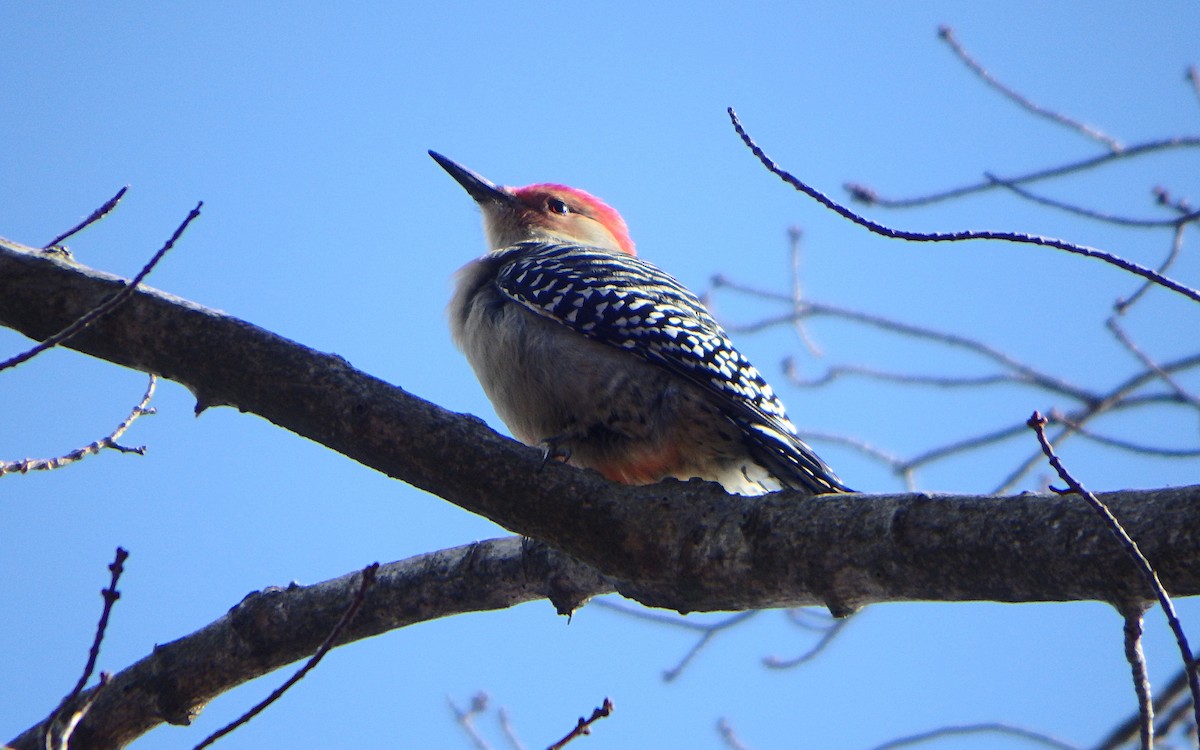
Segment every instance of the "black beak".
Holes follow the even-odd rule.
[[[478,203],[494,202],[509,203],[514,199],[512,194],[479,174],[430,149],[429,155],[459,183],[471,196]]]

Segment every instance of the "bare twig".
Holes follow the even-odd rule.
[[[1074,426],[1084,424],[1104,413],[1146,405],[1152,403],[1181,403],[1177,394],[1154,395],[1138,398],[1130,395],[1158,376],[1153,371],[1143,370],[1115,386],[1097,403],[1068,415],[1063,422],[1064,428],[1051,437],[1049,441],[1053,447],[1077,432]],[[1008,491],[1044,457],[1040,449],[1032,452],[1029,457],[1015,468],[993,492],[998,494]],[[1160,365],[1162,370],[1169,373],[1191,369],[1200,366],[1200,354],[1194,354]]]
[[[955,36],[952,27],[943,24],[938,30],[938,35],[951,49],[962,62],[984,82],[1021,107],[1037,116],[1044,118],[1075,131],[1108,147],[1111,152],[1118,153],[1124,149],[1119,142],[1093,127],[1036,104],[1018,92],[999,81],[964,49]]]
[[[990,360],[1015,373],[1014,382],[1031,385],[1060,394],[1084,403],[1092,403],[1101,400],[1100,395],[1049,374],[1040,371],[995,348],[969,337],[928,328],[861,311],[830,304],[809,301],[786,315],[769,318],[750,324],[726,326],[731,331],[749,333],[788,323],[797,316],[806,317],[826,316],[858,323],[882,330],[942,344],[966,350]],[[723,276],[717,276],[712,279],[714,287],[722,287],[758,297],[791,302],[781,294],[759,289],[733,281]]]
[[[192,221],[199,216],[203,202],[199,202],[178,227],[168,240],[133,279],[120,291],[87,312],[65,328],[28,350],[0,363],[0,371],[16,366],[42,352],[67,341],[91,324],[117,307],[130,297],[145,278],[172,247]]]
[[[960,348],[991,360],[1009,372],[972,377],[947,377],[896,373],[857,366],[832,366],[822,377],[804,380],[797,377],[794,359],[784,359],[785,375],[800,387],[821,387],[849,374],[892,382],[943,387],[979,387],[1007,382],[1039,388],[1080,402],[1080,407],[1068,413],[1052,410],[1052,421],[1065,427],[1050,440],[1055,445],[1073,434],[1116,448],[1145,455],[1173,458],[1192,458],[1200,453],[1199,449],[1150,446],[1098,434],[1085,428],[1087,421],[1107,412],[1164,403],[1193,405],[1192,396],[1180,388],[1171,393],[1132,395],[1152,381],[1166,377],[1179,384],[1172,374],[1200,367],[1200,354],[1163,364],[1144,361],[1147,368],[1126,379],[1106,393],[1094,392],[1037,369],[975,339],[905,323],[881,316],[809,300],[789,313],[738,326],[730,325],[730,330],[752,332],[790,323],[794,317],[828,316],[863,324],[889,332]],[[847,445],[885,464],[912,488],[914,470],[922,465],[1020,436],[1027,428],[1023,421],[937,447],[906,460],[859,441],[839,435],[817,432],[806,433],[808,437]],[[711,280],[715,288],[727,288],[740,293],[792,305],[787,294],[753,287],[718,275]],[[995,492],[1007,492],[1043,459],[1040,451],[1034,451],[1005,478]]]
[[[1194,721],[1188,724],[1187,719],[1192,714],[1190,701],[1184,701],[1173,707],[1157,725],[1155,731],[1156,737],[1165,738],[1176,729],[1182,727],[1184,732],[1190,736],[1192,744],[1196,744],[1197,736],[1197,726]]]
[[[1165,383],[1185,402],[1200,410],[1200,398],[1186,391],[1171,374],[1163,370],[1161,366],[1140,348],[1130,337],[1114,316],[1107,319],[1106,326],[1123,346],[1148,370],[1152,372]]]
[[[1070,490],[1086,500],[1091,507],[1097,512],[1120,543],[1127,555],[1131,558],[1153,590],[1175,636],[1188,677],[1188,683],[1192,696],[1194,718],[1200,727],[1200,679],[1196,671],[1196,663],[1172,602],[1161,582],[1156,571],[1142,553],[1135,540],[1131,538],[1110,510],[1092,493],[1084,488],[1066,469],[1047,440],[1044,432],[1045,420],[1036,410],[1027,423],[1036,433],[1043,452],[1058,475],[1068,486]]]
[[[477,750],[492,750],[490,745],[479,732],[474,722],[474,718],[487,710],[489,698],[487,693],[480,691],[472,697],[470,705],[466,710],[460,709],[452,698],[446,698],[457,722],[467,735]]]
[[[1159,266],[1158,271],[1165,274],[1177,259],[1182,249],[1185,225],[1181,224],[1175,227],[1171,248],[1167,256]],[[1130,307],[1148,291],[1154,284],[1149,281],[1144,281],[1134,293],[1127,298],[1119,300],[1114,304],[1114,312],[1119,315],[1124,315]]]
[[[1151,750],[1154,744],[1154,709],[1144,652],[1142,648],[1143,620],[1142,609],[1136,609],[1124,613],[1124,644],[1127,661],[1130,665],[1136,694],[1138,699],[1139,733],[1142,750]]]
[[[506,739],[514,750],[527,750],[521,741],[512,725],[509,715],[505,707],[498,708],[498,718],[501,729]]]
[[[998,374],[975,376],[941,376],[894,372],[856,365],[833,365],[818,377],[806,379],[799,376],[793,359],[789,357],[784,360],[785,374],[793,385],[803,388],[818,388],[826,386],[844,377],[856,376],[879,381],[910,385],[930,386],[941,388],[965,388],[984,387],[1008,383],[1030,385],[1029,380],[1012,374]]]
[[[797,656],[790,659],[783,659],[773,656],[768,656],[763,659],[764,666],[774,669],[789,669],[798,666],[811,660],[823,652],[842,631],[852,618],[848,617],[839,619],[832,619],[821,628],[822,634],[817,643],[806,651]]]
[[[719,735],[726,746],[731,750],[749,750],[749,747],[737,737],[730,723],[724,716],[717,721],[717,730]]]
[[[1167,736],[1183,717],[1191,714],[1191,703],[1187,700],[1172,710],[1171,705],[1182,696],[1187,696],[1187,675],[1185,669],[1180,669],[1160,692],[1154,703],[1154,713],[1165,716],[1156,726],[1156,733],[1160,738]],[[1102,741],[1095,746],[1093,750],[1115,750],[1126,744],[1139,730],[1141,715],[1140,711],[1119,725]]]
[[[1125,217],[1098,211],[1038,195],[1014,183],[1004,180],[989,173],[985,173],[986,178],[1007,189],[1020,197],[1029,201],[1102,222],[1122,226],[1145,228],[1181,227],[1200,219],[1200,212],[1191,212],[1174,218],[1144,219]]]
[[[602,706],[595,709],[589,719],[579,718],[576,727],[559,741],[550,746],[547,750],[559,750],[577,737],[590,734],[590,728],[592,724],[601,719],[611,715],[614,707],[612,702],[607,696],[603,702]]]
[[[110,585],[101,591],[104,603],[84,670],[73,689],[60,703],[45,724],[44,742],[47,750],[66,748],[71,733],[90,707],[100,689],[94,691],[85,702],[68,713],[68,710],[80,695],[94,671],[113,607],[121,595],[116,587],[124,570],[123,565],[128,556],[126,549],[117,547],[113,561],[108,567],[110,574]],[[107,679],[102,676],[100,688],[107,684]]]
[[[801,240],[803,235],[802,230],[798,227],[792,226],[788,230],[791,280],[791,297],[794,310],[798,313],[804,308],[804,299],[801,270],[802,248]],[[793,327],[800,340],[814,357],[823,356],[820,348],[812,338],[803,323],[803,316],[798,314],[793,317]]]
[[[1195,458],[1200,457],[1200,448],[1172,448],[1146,445],[1132,441],[1101,434],[1087,428],[1082,424],[1072,421],[1070,417],[1052,410],[1049,416],[1049,421],[1064,424],[1081,437],[1096,443],[1128,452],[1142,455],[1173,459]]]
[[[361,571],[360,585],[348,607],[324,641],[310,659],[286,681],[272,692],[269,696],[257,704],[233,722],[216,731],[196,746],[194,750],[201,750],[251,720],[279,698],[318,664],[328,651],[332,648],[346,626],[351,622],[361,606],[369,589],[374,583],[380,563],[372,563]]]
[[[126,185],[119,189],[117,193],[78,224],[66,232],[59,235],[45,245],[43,249],[48,249],[57,245],[66,239],[76,234],[105,216],[115,208],[130,187]]]
[[[838,444],[847,447],[889,467],[895,475],[899,476],[904,482],[907,489],[911,491],[916,491],[915,476],[909,462],[864,440],[846,435],[815,430],[805,429],[802,438],[807,442],[813,441]]]
[[[141,401],[133,409],[127,418],[123,421],[107,436],[64,455],[48,459],[27,459],[9,462],[0,462],[0,477],[12,473],[23,473],[40,470],[53,470],[80,460],[88,455],[96,454],[105,449],[112,449],[124,453],[133,453],[144,455],[146,446],[131,447],[123,446],[116,442],[126,431],[138,417],[157,412],[148,405],[154,394],[157,376],[151,375],[147,389]]]
[[[1198,100],[1200,100],[1200,71],[1194,63],[1188,67],[1185,73],[1185,79],[1191,86]]]
[[[1177,213],[1186,215],[1192,213],[1193,209],[1191,202],[1185,197],[1181,198],[1174,198],[1168,189],[1160,185],[1154,187],[1152,191],[1158,204],[1169,207],[1176,211]]]
[[[1014,177],[1002,178],[1005,185],[1025,184],[1050,179],[1099,167],[1120,159],[1127,159],[1177,148],[1200,148],[1200,136],[1183,136],[1147,142],[1128,147],[1119,153],[1111,152],[1081,160],[1027,173]],[[985,179],[978,182],[916,197],[899,199],[883,197],[870,187],[854,183],[848,183],[844,186],[854,200],[887,208],[910,208],[958,198],[976,193],[1001,188],[999,183]]]
[[[729,108],[728,113],[735,129],[745,144],[766,168],[794,188],[841,216],[881,236],[919,242],[950,242],[974,240],[995,240],[1049,247],[1096,259],[1152,281],[1200,303],[1200,292],[1146,267],[1106,251],[1057,239],[1016,232],[984,230],[968,230],[953,232],[926,233],[898,230],[868,219],[843,206],[780,167],[755,143],[742,126],[733,109]]]
[[[632,617],[689,631],[701,633],[697,640],[674,667],[663,671],[663,681],[670,682],[679,677],[689,664],[710,641],[723,631],[730,629],[759,614],[762,610],[751,610],[735,614],[715,622],[701,622],[680,617],[625,606],[619,603],[603,599],[597,599],[590,602],[594,606],[599,606]]]
[[[77,696],[83,689],[94,670],[112,609],[116,602],[120,598],[120,594],[116,587],[119,580],[124,571],[123,565],[129,554],[125,549],[118,547],[115,552],[114,561],[108,566],[111,574],[109,586],[101,592],[104,604],[84,671],[72,692],[72,696]]]
[[[938,738],[979,734],[999,734],[1017,737],[1058,750],[1080,750],[1077,746],[1048,735],[1012,725],[992,722],[957,726],[949,726],[890,740],[874,747],[870,750],[890,750],[925,743]]]

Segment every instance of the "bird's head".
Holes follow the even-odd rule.
[[[636,255],[635,247],[624,221],[615,210],[591,194],[568,186],[546,183],[514,188],[499,186],[471,170],[431,150],[429,155],[464,187],[479,205],[483,215],[485,233],[491,250],[496,251],[525,240],[555,240],[590,245],[629,255]]]

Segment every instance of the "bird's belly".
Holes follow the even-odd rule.
[[[763,469],[752,462],[739,432],[701,388],[666,370],[618,348],[589,339],[567,327],[509,303],[473,310],[460,335],[475,372],[495,409],[516,438],[529,445],[548,445],[556,454],[568,457],[571,464],[596,470],[613,481],[634,484],[652,483],[668,477],[684,479],[697,477],[720,482],[730,491],[753,495],[780,488]]]

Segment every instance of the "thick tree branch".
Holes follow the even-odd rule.
[[[221,618],[190,635],[156,647],[152,654],[112,677],[70,739],[71,750],[91,750],[120,747],[164,722],[186,726],[217,694],[314,653],[340,619],[361,579],[360,570],[310,587],[295,585],[251,593]],[[611,585],[593,570],[537,542],[508,537],[440,551],[381,566],[359,610],[337,641],[341,645],[416,623],[463,613],[507,608],[526,601],[548,597],[564,613],[588,597],[613,591]],[[37,724],[11,742],[17,750],[41,750],[43,724]],[[92,699],[96,687],[80,695],[79,700]]]
[[[840,614],[872,602],[902,600],[1052,601],[1097,599],[1126,604],[1154,597],[1089,509],[1075,498],[1024,495],[1008,498],[913,495],[805,497],[788,491],[753,501],[725,494],[718,486],[697,481],[640,487],[614,486],[593,473],[554,463],[539,471],[541,453],[496,434],[476,418],[451,413],[354,369],[340,357],[316,352],[243,321],[151,289],[140,289],[125,305],[70,342],[71,348],[184,383],[198,396],[200,406],[234,405],[484,516],[517,533],[546,541],[618,580],[619,591],[644,603],[683,611],[722,610],[825,604]],[[69,264],[35,250],[0,241],[0,322],[36,338],[48,335],[121,285],[118,278]],[[1103,498],[1153,561],[1169,591],[1176,595],[1200,594],[1200,487],[1106,494]]]

